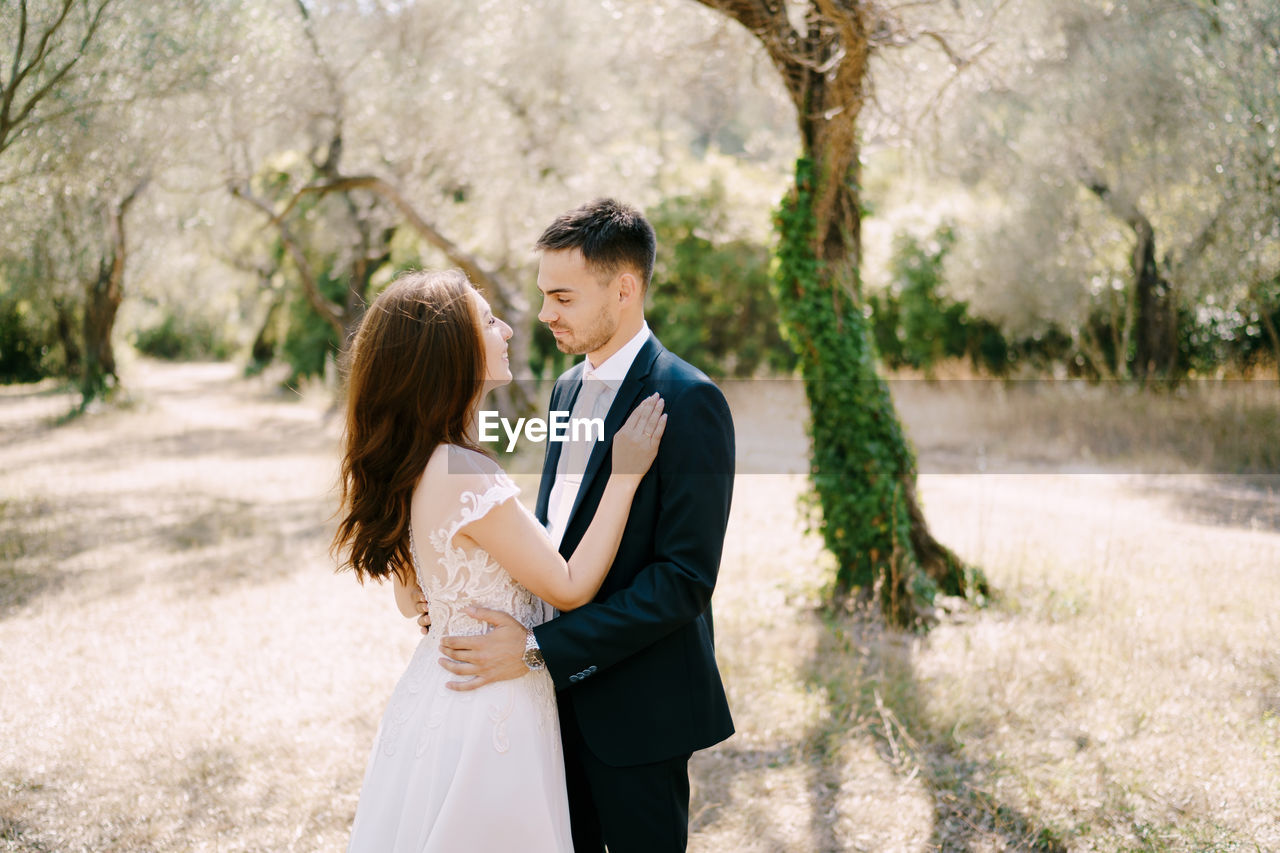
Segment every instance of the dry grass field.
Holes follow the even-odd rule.
[[[1044,385],[1018,390],[988,384],[909,382],[893,389],[921,458],[920,492],[937,535],[987,572],[999,595],[987,609],[952,607],[927,635],[889,632],[868,614],[821,609],[826,559],[796,512],[803,471],[803,398],[786,382],[730,389],[743,457],[740,476],[716,600],[717,640],[739,734],[693,761],[692,851],[1280,850],[1280,396],[1274,383],[1226,397],[1208,388],[1169,398]],[[337,429],[321,396],[289,398],[227,366],[140,363],[125,377],[132,401],[55,426],[72,401],[49,386],[0,389],[0,851],[341,851],[381,708],[419,636],[395,611],[389,590],[334,574],[327,553]]]

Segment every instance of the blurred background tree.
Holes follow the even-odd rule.
[[[722,184],[713,183],[706,192],[666,198],[649,216],[657,234],[658,252],[647,316],[652,331],[672,350],[714,377],[749,377],[764,374],[789,374],[797,361],[780,334],[777,307],[770,289],[770,253],[767,247],[744,236],[734,236]]]
[[[129,256],[132,212],[175,139],[177,128],[162,120],[166,103],[201,84],[203,68],[188,43],[205,23],[200,5],[168,3],[111,4],[110,0],[29,4],[5,5],[0,14],[12,58],[10,73],[0,86],[0,200],[5,240],[0,262],[4,286],[0,301],[14,307],[8,316],[21,319],[14,331],[26,349],[43,353],[36,372],[56,371],[79,382],[83,406],[112,389],[118,377],[114,343],[116,318],[124,297],[125,272]]]
[[[1171,380],[1228,369],[1247,370],[1274,341],[1266,330],[1277,307],[1267,287],[1280,271],[1280,220],[1276,206],[1280,158],[1276,147],[1280,92],[1266,82],[1280,75],[1280,10],[1272,3],[1157,2],[1134,4],[1072,0],[1060,3],[1016,2],[1005,9],[1005,31],[984,57],[983,68],[950,91],[926,159],[934,196],[964,197],[953,220],[960,238],[942,270],[949,288],[1014,338],[1064,335],[1071,340],[1063,362],[1069,373],[1094,377]]]
[[[956,240],[953,229],[945,223],[925,242],[906,232],[895,239],[889,269],[890,281],[887,289],[869,292],[866,302],[877,350],[884,364],[891,369],[907,367],[921,370],[931,379],[937,366],[949,360],[967,359],[977,371],[998,376],[1007,374],[1015,356],[999,327],[990,321],[972,315],[966,302],[949,297],[944,291],[943,265]]]

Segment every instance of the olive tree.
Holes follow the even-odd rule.
[[[778,271],[776,284],[784,331],[798,355],[806,385],[813,442],[812,476],[825,544],[838,560],[836,592],[874,591],[886,616],[901,625],[915,621],[939,591],[979,597],[985,587],[981,577],[931,534],[917,498],[915,458],[878,370],[875,350],[863,310],[860,279],[862,214],[859,118],[867,104],[873,54],[926,40],[940,48],[957,67],[966,64],[976,47],[956,45],[939,24],[946,14],[942,4],[903,3],[899,6],[853,0],[701,0],[738,21],[758,39],[781,77],[794,108],[802,148],[794,183],[778,215]]]
[[[996,47],[979,84],[954,101],[935,157],[936,171],[963,180],[975,196],[1001,199],[1000,207],[984,204],[958,226],[961,239],[947,271],[953,285],[971,294],[982,312],[1022,335],[1057,327],[1070,335],[1080,370],[1098,377],[1175,380],[1193,366],[1189,351],[1214,313],[1253,314],[1264,327],[1276,310],[1268,289],[1276,274],[1276,126],[1276,71],[1277,11],[1272,3],[1225,4],[1167,0],[1139,5],[1073,0],[1057,4],[1019,3],[1010,8],[1011,36]]]

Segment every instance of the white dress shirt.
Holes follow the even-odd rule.
[[[585,364],[582,385],[570,416],[572,418],[606,418],[619,389],[640,350],[651,334],[646,322],[636,335],[611,356],[599,365],[592,365],[589,358],[584,359]],[[582,485],[586,464],[596,443],[594,431],[588,430],[585,440],[563,442],[554,481],[548,504],[548,534],[557,548],[561,543],[575,502]]]

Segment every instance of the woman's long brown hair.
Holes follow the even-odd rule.
[[[350,353],[345,444],[341,468],[341,518],[330,550],[342,556],[338,569],[352,568],[361,584],[367,577],[384,578],[394,571],[406,584],[414,575],[409,543],[410,505],[414,488],[434,450],[443,442],[480,450],[466,434],[473,407],[479,399],[485,375],[484,351],[469,281],[460,270],[408,273],[400,275],[369,307],[356,333]]]

